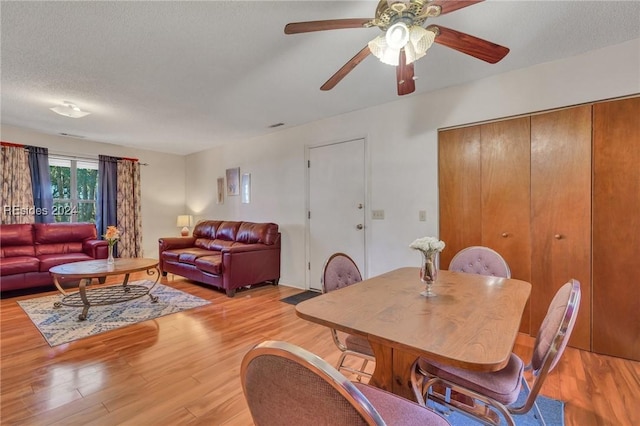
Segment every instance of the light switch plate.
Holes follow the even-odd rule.
[[[419,213],[419,221],[426,221],[426,211],[424,210],[420,210]]]

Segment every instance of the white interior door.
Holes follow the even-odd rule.
[[[352,257],[363,275],[365,270],[365,152],[365,143],[364,138],[345,142],[309,148],[309,200],[308,223],[309,234],[308,245],[308,289],[321,290],[321,275],[324,264],[330,255],[336,252],[342,252]]]

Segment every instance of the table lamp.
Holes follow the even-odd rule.
[[[177,227],[182,227],[181,234],[181,236],[185,237],[189,235],[189,227],[192,226],[193,217],[190,215],[179,215],[177,219]]]

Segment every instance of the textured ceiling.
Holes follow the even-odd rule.
[[[172,153],[185,154],[275,131],[269,125],[282,122],[289,127],[396,100],[395,68],[381,63],[371,55],[331,91],[321,92],[318,87],[380,32],[377,28],[339,30],[284,36],[283,27],[288,22],[342,18],[373,18],[377,2],[265,1],[134,2],[52,1],[2,1],[0,5],[1,23],[1,123],[53,134],[67,133],[102,142]],[[491,65],[436,44],[416,64],[416,94],[442,88],[640,38],[640,1],[486,1],[429,21],[509,47],[512,51],[499,64]],[[92,114],[80,120],[56,115],[48,109],[68,99]]]

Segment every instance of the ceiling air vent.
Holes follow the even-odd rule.
[[[85,136],[78,135],[66,133],[62,132],[64,133],[59,133],[59,135],[67,137],[82,139],[86,138],[85,137]]]

